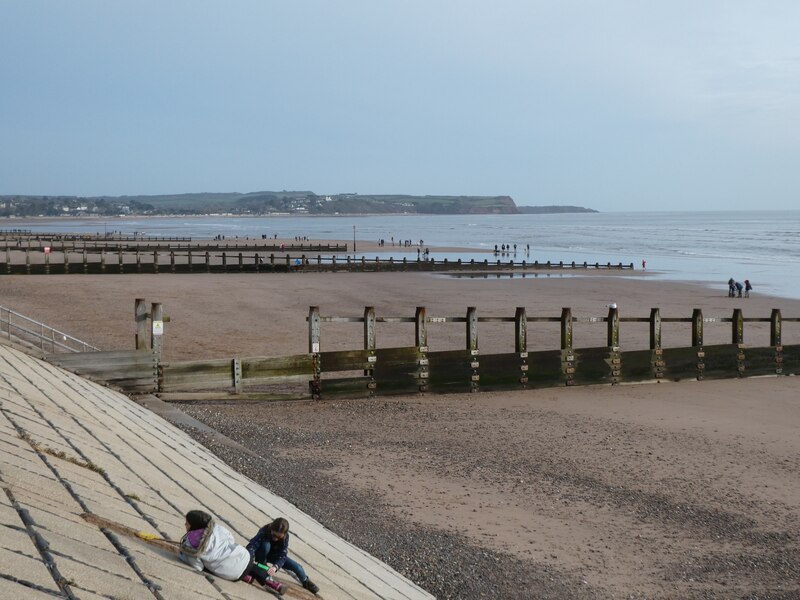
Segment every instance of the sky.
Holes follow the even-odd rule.
[[[0,0],[0,194],[104,196],[206,192],[309,190],[319,194],[510,195],[518,205],[578,205],[605,211],[795,209],[800,202],[800,1],[493,0],[314,1],[232,0]]]

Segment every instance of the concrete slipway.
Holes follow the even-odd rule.
[[[178,540],[184,531],[184,513],[200,507],[212,513],[242,543],[269,519],[285,515],[292,525],[292,552],[307,568],[325,600],[354,599],[416,600],[433,597],[379,561],[340,538],[284,500],[224,464],[208,450],[152,412],[119,393],[86,380],[5,345],[0,345],[0,594],[2,600],[63,598],[132,600],[147,599],[263,599],[268,592],[241,582],[229,582],[193,571],[169,551],[111,529],[102,529],[81,517],[86,512],[165,539]],[[308,592],[293,584],[284,598],[315,598]],[[290,583],[291,575],[280,573],[278,579]]]

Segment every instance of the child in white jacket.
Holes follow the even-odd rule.
[[[186,513],[186,532],[181,541],[180,559],[198,571],[206,570],[223,579],[234,581],[247,577],[247,581],[254,579],[281,594],[285,592],[285,586],[269,578],[267,572],[256,565],[247,549],[236,543],[231,533],[224,527],[215,523],[209,514],[199,510],[193,510]]]

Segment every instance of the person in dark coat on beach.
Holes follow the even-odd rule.
[[[729,297],[735,297],[735,280],[731,277],[728,282],[729,289],[728,296]]]
[[[735,285],[737,292],[738,297],[741,298],[742,296],[742,292],[744,288],[743,284],[740,282],[736,282]]]
[[[282,568],[293,573],[305,588],[314,594],[318,593],[319,587],[310,580],[300,564],[288,556],[289,537],[289,522],[284,518],[280,517],[262,527],[246,546],[256,563],[269,563],[273,566],[269,567],[268,575],[273,575]]]
[[[745,292],[744,296],[748,297],[750,296],[750,292],[753,288],[751,284],[748,279],[745,279],[744,283],[745,287]]]

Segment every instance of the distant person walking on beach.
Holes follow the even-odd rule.
[[[750,298],[750,292],[753,288],[751,284],[747,278],[744,282],[745,286],[745,290],[744,297]]]
[[[300,564],[288,556],[289,534],[289,523],[284,517],[279,517],[259,530],[247,545],[247,549],[258,564],[268,562],[272,564],[268,571],[268,575],[272,575],[282,568],[294,574],[299,580],[304,588],[314,594],[318,594],[319,588],[308,577]]]
[[[642,270],[645,270],[646,268],[646,260],[643,259],[642,262]]]

